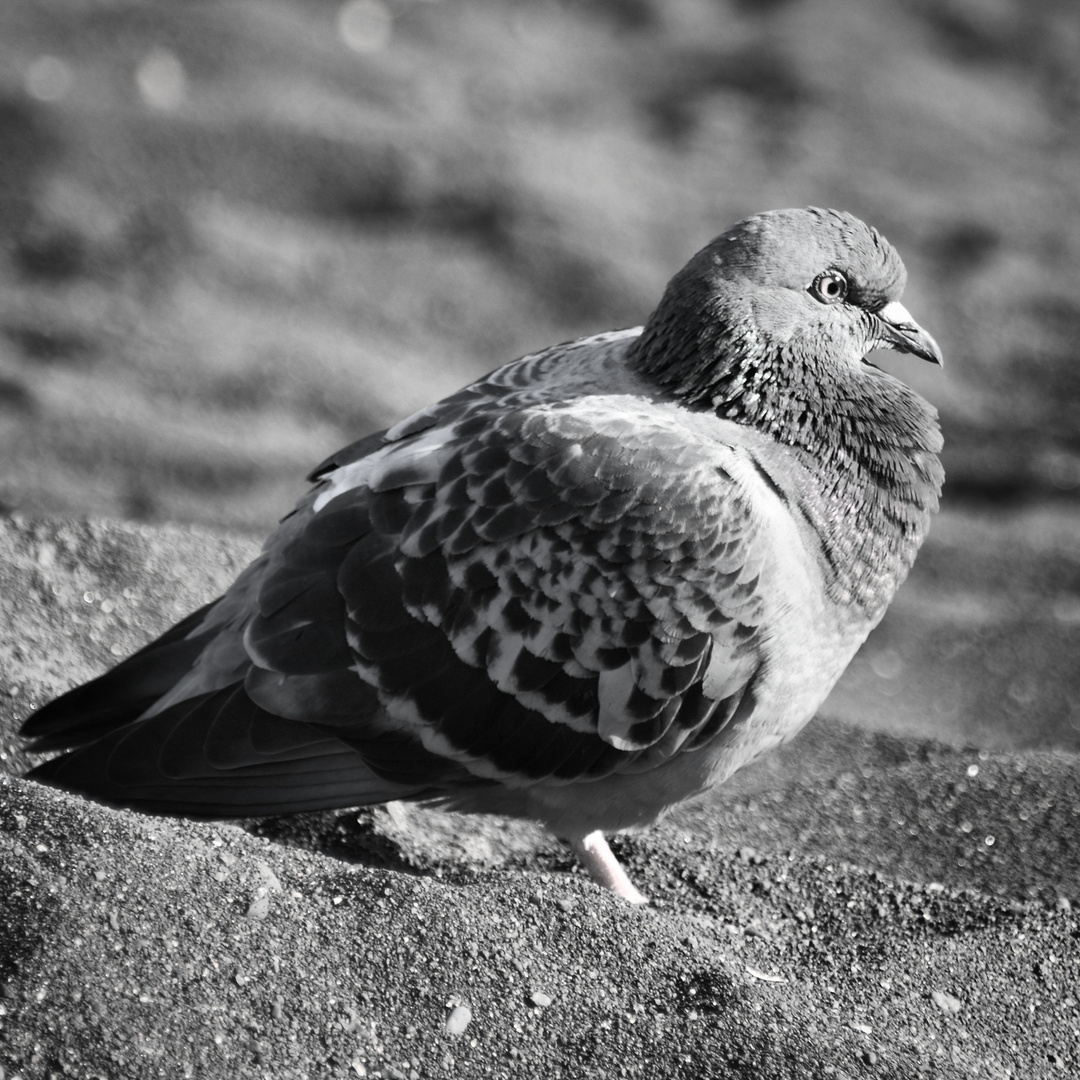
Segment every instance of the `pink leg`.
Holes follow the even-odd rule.
[[[649,901],[634,885],[610,849],[601,831],[595,831],[583,837],[570,840],[571,846],[578,856],[582,864],[595,882],[613,892],[633,904],[645,904]]]

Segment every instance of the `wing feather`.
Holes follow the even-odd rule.
[[[89,793],[107,802],[165,813],[235,817],[314,810],[391,799],[418,792],[378,776],[345,742],[320,734],[309,725],[283,719],[254,707],[235,686],[174,705],[145,723],[127,725],[79,749],[38,766],[30,775],[39,781]]]
[[[380,467],[378,489],[339,486],[327,509],[351,504],[372,523],[372,532],[343,559],[336,582],[349,613],[349,641],[359,674],[375,689],[388,715],[427,748],[463,762],[472,771],[511,783],[538,778],[537,745],[566,748],[544,750],[543,766],[565,780],[616,769],[678,728],[672,749],[695,743],[707,723],[720,730],[717,704],[750,681],[761,660],[757,527],[746,496],[725,466],[734,452],[667,429],[674,421],[647,402],[593,398],[568,405],[494,409],[486,426],[471,414],[466,425],[425,426],[422,438],[440,454],[439,474],[412,478],[407,470]]]

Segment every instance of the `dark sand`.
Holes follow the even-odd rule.
[[[745,770],[707,803],[684,808],[657,829],[615,847],[653,905],[635,910],[585,880],[568,852],[531,825],[445,815],[403,806],[247,824],[194,824],[117,812],[20,780],[0,776],[0,1063],[12,1077],[682,1076],[1067,1077],[1080,1071],[1080,924],[1073,906],[1080,898],[1076,756],[1060,751],[989,753],[818,720],[787,747]],[[255,549],[251,542],[187,529],[14,520],[0,524],[0,660],[5,762],[14,772],[26,764],[11,734],[15,719],[75,678],[83,678],[220,587]],[[467,1006],[472,1020],[459,1036],[446,1032],[456,1007]]]

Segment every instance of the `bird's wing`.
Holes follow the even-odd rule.
[[[76,695],[94,698],[98,721],[83,728],[62,699],[26,726],[41,746],[84,747],[40,767],[38,777],[108,799],[188,813],[265,813],[376,801],[489,780],[513,784],[583,779],[652,766],[704,743],[749,711],[763,650],[763,602],[757,586],[769,539],[739,474],[741,450],[685,427],[677,410],[629,396],[589,397],[547,405],[498,387],[485,397],[470,390],[326,462],[317,487],[268,543],[263,555],[222,600]]]
[[[423,426],[363,463],[331,471],[311,504],[308,521],[262,586],[260,617],[248,628],[247,645],[260,671],[291,672],[297,667],[296,627],[317,625],[332,591],[348,611],[345,640],[354,669],[376,693],[394,728],[413,737],[430,753],[461,762],[473,773],[511,783],[596,777],[633,765],[640,768],[707,741],[734,716],[761,661],[763,606],[756,582],[767,551],[762,522],[735,471],[740,450],[725,442],[704,443],[675,410],[625,395],[510,407],[505,400]],[[299,591],[297,573],[326,535],[355,534],[334,578]]]

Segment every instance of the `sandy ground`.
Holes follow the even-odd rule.
[[[1075,362],[1080,316],[1080,8],[1069,0],[718,3],[713,0],[486,0],[144,4],[9,0],[0,6],[0,1062],[0,1078],[75,1077],[1068,1077],[1080,1075],[1077,752],[1080,748],[1080,366]],[[730,221],[769,206],[839,205],[878,225],[901,250],[911,274],[906,303],[946,348],[947,373],[888,362],[940,408],[947,442],[945,506],[909,582],[816,721],[791,745],[745,771],[714,796],[618,849],[653,905],[631,910],[586,882],[564,849],[531,827],[398,807],[285,821],[212,826],[118,814],[16,779],[28,763],[14,732],[35,703],[101,670],[225,587],[303,489],[302,475],[334,449],[526,350],[643,319],[674,269]]]
[[[848,729],[826,729],[856,773],[821,770],[817,786],[792,776],[695,823],[669,827],[621,850],[654,904],[638,911],[602,893],[568,869],[568,858],[551,846],[488,871],[455,856],[432,862],[386,846],[377,866],[369,827],[351,838],[352,820],[316,825],[357,862],[289,849],[231,826],[192,825],[111,812],[14,780],[4,780],[0,832],[4,858],[3,1053],[9,1076],[198,1077],[408,1076],[1067,1077],[1080,1066],[1076,916],[1062,900],[1007,899],[994,891],[1016,885],[1009,863],[1025,848],[1057,865],[1063,856],[1059,837],[1045,829],[1045,803],[1059,800],[1071,781],[1067,762],[1041,756],[985,760],[908,744],[866,745]],[[1030,815],[1003,834],[1005,857],[984,858],[986,821],[1018,787]],[[837,842],[836,833],[859,817],[878,820],[872,860]],[[774,834],[739,822],[785,801],[802,812]],[[940,801],[950,788],[976,817],[974,836]],[[896,863],[931,871],[911,882],[869,863]],[[1077,887],[1075,860],[1043,891]],[[898,829],[881,808],[896,799],[911,825]],[[467,845],[477,824],[452,835]]]
[[[786,748],[745,770],[707,803],[682,809],[659,828],[616,847],[652,905],[635,910],[584,880],[568,851],[530,825],[453,816],[402,806],[254,823],[208,825],[118,813],[12,777],[0,776],[0,1065],[6,1077],[264,1077],[369,1076],[1066,1077],[1080,1070],[1080,864],[1075,755],[1060,750],[992,753],[818,720]],[[0,752],[13,774],[28,764],[13,734],[18,719],[54,692],[93,673],[221,588],[256,549],[251,540],[188,528],[16,519],[0,524]],[[977,662],[969,693],[977,696],[989,665]],[[967,614],[956,611],[953,639],[962,642]]]

